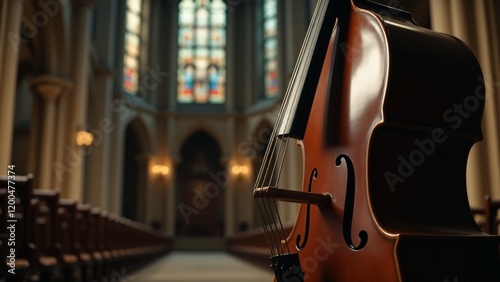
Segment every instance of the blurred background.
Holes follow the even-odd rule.
[[[6,174],[7,165],[15,165],[15,174],[33,174],[35,188],[60,191],[62,197],[91,205],[162,231],[173,240],[175,250],[224,250],[227,237],[261,226],[252,197],[252,189],[284,94],[316,4],[316,0],[72,0],[3,0],[0,5],[0,174]],[[424,27],[454,35],[466,42],[481,63],[487,95],[483,127],[485,140],[472,149],[467,175],[470,204],[481,207],[484,195],[500,198],[500,150],[499,127],[500,102],[497,94],[500,86],[500,2],[491,0],[380,0],[376,2],[411,12],[416,22]],[[291,186],[302,183],[301,152],[294,148],[288,154],[282,178]],[[278,208],[284,222],[293,224],[298,206],[280,203]]]

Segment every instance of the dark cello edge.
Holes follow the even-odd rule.
[[[374,2],[370,0],[352,0],[355,5],[359,8],[373,12],[379,16],[384,17],[375,12],[376,11],[380,12],[385,10],[390,13],[391,18],[396,19],[403,22],[408,22],[418,26],[418,25],[410,13],[404,10],[395,8],[390,6]]]

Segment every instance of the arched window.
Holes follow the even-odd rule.
[[[215,104],[221,104],[225,102],[226,56],[226,6],[223,0],[181,0],[179,6],[178,64],[178,90],[177,99],[178,103]]]
[[[279,89],[278,84],[278,36],[277,0],[263,0],[263,24],[264,32],[263,30],[264,39],[263,37],[264,49],[264,83],[265,87],[264,91],[266,99],[267,98],[275,97],[278,93]]]
[[[126,22],[124,64],[123,89],[130,94],[137,94],[139,82],[138,74],[139,68],[140,46],[141,19],[142,7],[142,0],[126,0],[126,17],[125,24]]]

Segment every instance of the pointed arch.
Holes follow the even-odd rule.
[[[149,158],[151,154],[151,136],[144,123],[141,118],[136,117],[127,124],[125,132],[125,139],[123,163],[122,188],[122,200],[121,204],[122,216],[145,223],[146,219],[146,209],[147,189],[149,181],[148,176]]]
[[[198,130],[190,135],[184,142],[180,151],[182,159],[177,168],[176,183],[177,206],[179,207],[176,219],[176,232],[179,237],[194,237],[198,236],[213,237],[219,237],[223,236],[224,226],[224,192],[226,187],[217,181],[213,176],[224,172],[224,168],[219,161],[222,151],[213,136],[202,130]],[[193,209],[199,211],[193,213]]]
[[[130,127],[133,131],[138,139],[137,140],[139,147],[140,145],[141,153],[144,154],[149,154],[153,152],[153,145],[151,136],[152,136],[147,127],[144,121],[139,117],[134,117],[128,124],[127,128]]]

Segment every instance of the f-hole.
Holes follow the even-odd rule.
[[[301,242],[301,235],[299,234],[297,235],[296,240],[296,246],[297,250],[301,250],[306,247],[305,246],[307,242],[308,238],[310,221],[310,204],[307,204],[306,218],[305,231],[304,239],[302,243]],[[308,192],[312,192],[312,181],[317,178],[318,174],[318,172],[317,168],[314,168],[310,176],[309,183]]]
[[[360,242],[358,246],[354,245],[351,237],[352,225],[353,213],[354,209],[355,191],[355,173],[353,164],[351,160],[347,155],[342,154],[337,157],[336,162],[338,168],[342,163],[342,159],[344,160],[347,166],[347,180],[345,202],[344,208],[343,227],[343,233],[344,239],[346,243],[350,249],[355,251],[360,250],[367,244],[368,239],[368,235],[365,230],[361,230],[358,235],[360,239]]]

